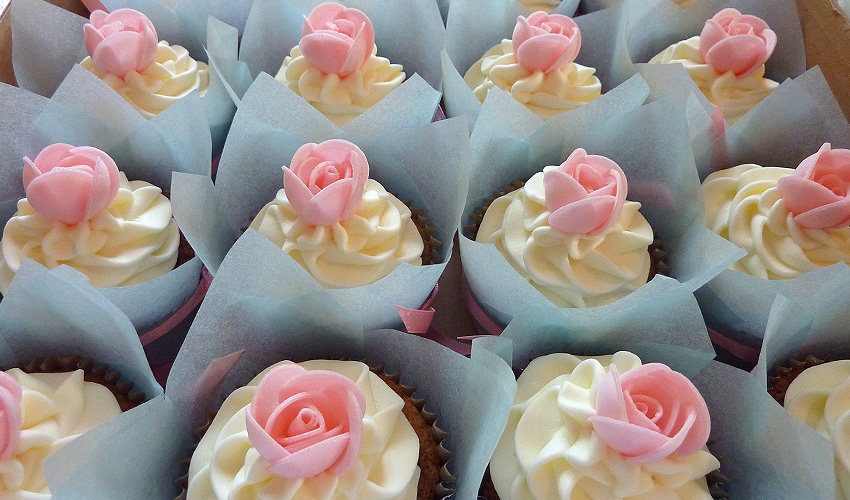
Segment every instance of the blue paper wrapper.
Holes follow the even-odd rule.
[[[706,400],[712,421],[709,449],[719,458],[722,472],[730,481],[721,487],[733,498],[764,500],[782,498],[816,498],[824,500],[834,498],[834,488],[828,481],[833,469],[831,453],[817,438],[816,433],[792,417],[773,401],[755,377],[733,367],[712,361],[713,352],[693,296],[680,286],[665,292],[666,304],[653,311],[624,310],[606,317],[601,315],[584,323],[573,323],[564,318],[551,317],[541,310],[530,310],[516,317],[498,339],[480,339],[489,342],[511,340],[513,368],[522,369],[534,358],[557,352],[585,355],[603,355],[626,349],[636,354],[645,362],[661,362],[688,376]]]
[[[84,113],[78,106],[86,105],[78,98],[75,103],[74,92],[66,93],[64,83],[50,100],[15,87],[0,84],[0,99],[7,104],[7,121],[0,129],[0,141],[5,147],[0,158],[0,176],[4,181],[0,190],[0,219],[4,223],[15,214],[17,201],[25,196],[22,180],[24,155],[33,159],[46,146],[59,142],[80,146],[94,146],[108,153],[130,180],[142,179],[168,191],[174,171],[210,176],[210,137],[207,127],[192,127],[191,123],[204,123],[205,119],[196,95],[189,96],[150,121],[144,119],[130,107],[131,116],[137,121],[124,122],[122,127],[107,118],[113,109],[110,101],[93,103]],[[184,304],[195,293],[200,281],[201,261],[197,257],[162,276],[141,284],[115,288],[102,288],[97,291],[108,298],[129,317],[139,334],[143,334],[161,323]],[[65,83],[72,85],[76,77],[86,78],[87,71],[80,67],[72,71]],[[95,85],[106,85],[96,79],[86,81]],[[124,103],[121,97],[113,93],[110,98]],[[67,272],[77,272],[66,267]]]
[[[230,250],[234,241],[262,208],[283,186],[282,165],[289,165],[296,150],[307,142],[317,143],[332,138],[346,139],[358,145],[364,152],[369,163],[370,175],[402,200],[411,200],[411,207],[423,209],[442,244],[438,249],[441,258],[433,264],[424,266],[402,264],[386,277],[371,285],[331,291],[332,296],[360,317],[368,328],[381,328],[401,325],[394,305],[417,309],[431,293],[451,254],[453,236],[459,226],[469,170],[468,133],[464,119],[452,119],[416,126],[429,110],[419,115],[395,115],[390,112],[396,99],[435,105],[439,95],[419,78],[414,77],[376,105],[374,111],[389,118],[383,121],[372,121],[364,113],[342,130],[327,121],[287,113],[288,105],[301,99],[267,75],[261,75],[246,95],[235,118],[219,167],[215,185],[205,176],[177,175],[172,184],[172,200],[177,220],[187,238],[210,271],[216,273],[227,252],[242,252],[251,247],[258,253],[243,264],[250,267],[270,259],[289,262],[290,274],[280,285],[290,295],[318,289],[319,285],[297,262],[255,231],[249,229],[240,240],[241,245]]]
[[[82,438],[78,445],[92,451],[83,457],[88,461],[61,491],[70,498],[172,499],[178,492],[171,482],[186,471],[179,463],[193,439],[188,430],[206,424],[206,410],[216,410],[223,397],[250,380],[254,375],[277,361],[316,358],[340,359],[345,356],[384,366],[387,373],[401,373],[401,383],[417,387],[416,397],[428,397],[426,409],[439,414],[436,425],[450,434],[445,446],[454,454],[446,466],[457,479],[455,498],[474,499],[490,454],[505,424],[508,408],[515,392],[515,381],[509,366],[488,350],[475,349],[469,359],[426,339],[391,330],[363,331],[363,325],[324,290],[289,298],[279,287],[280,279],[289,272],[273,261],[266,267],[242,268],[228,256],[217,275],[174,365],[165,398],[159,398],[129,412]],[[151,432],[157,433],[157,439],[150,439]]]
[[[97,102],[104,113],[105,125],[125,127],[129,124],[138,124],[137,118],[144,120],[126,101],[122,104],[108,97],[118,95],[105,83],[95,84],[99,79],[86,70],[72,78],[68,76],[81,68],[78,64],[88,55],[85,48],[83,26],[87,23],[87,19],[40,0],[19,0],[11,10],[13,29],[13,43],[12,60],[17,82],[23,88],[48,97],[53,96],[60,86],[65,86],[64,91],[81,102],[76,107],[82,112],[88,112],[86,105]],[[117,0],[104,5],[111,10],[127,7],[141,11],[151,19],[161,40],[186,47],[194,59],[210,63],[210,85],[203,98],[195,103],[203,112],[212,135],[213,146],[220,151],[235,109],[234,98],[229,91],[244,92],[251,80],[245,65],[237,63],[238,31],[198,10],[202,2],[195,0],[183,0],[173,9],[154,0]]]
[[[708,230],[704,224],[704,205],[693,202],[700,199],[701,191],[688,138],[684,114],[668,101],[659,101],[613,118],[584,133],[544,129],[515,131],[511,138],[488,129],[485,121],[473,133],[471,141],[474,165],[465,213],[466,217],[500,186],[515,180],[526,180],[545,166],[560,164],[579,146],[589,153],[606,156],[618,163],[626,175],[629,187],[627,199],[641,203],[641,212],[659,236],[667,252],[670,275],[693,292],[741,257],[743,251]],[[461,235],[461,255],[466,279],[475,298],[489,316],[502,325],[528,307],[539,304],[546,307],[551,315],[578,318],[590,313],[588,309],[560,309],[553,305],[512,267],[493,245],[475,242]],[[651,282],[602,309],[614,310],[625,300],[644,303],[649,311],[658,300],[657,287],[664,287],[669,278],[657,275]]]

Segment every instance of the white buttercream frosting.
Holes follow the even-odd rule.
[[[138,284],[163,275],[174,268],[178,258],[179,232],[172,214],[170,201],[162,193],[160,188],[143,181],[128,181],[122,171],[116,197],[106,209],[89,220],[73,225],[46,218],[34,210],[26,198],[19,200],[17,213],[7,222],[0,245],[0,291],[5,293],[25,258],[29,258],[51,269],[63,264],[72,267],[87,276],[95,287],[111,287]]]
[[[639,211],[640,203],[626,201],[616,222],[597,237],[563,233],[551,227],[547,221],[550,213],[545,202],[544,173],[534,174],[524,187],[496,199],[488,208],[480,225],[475,241],[493,244],[515,269],[548,299],[559,307],[595,307],[613,302],[635,290],[647,282],[650,266],[648,247],[654,240],[652,228]]]
[[[159,41],[154,62],[141,72],[132,71],[123,78],[97,69],[89,56],[80,63],[115,90],[136,108],[145,118],[150,119],[193,91],[197,91],[201,95],[205,95],[210,83],[210,76],[207,64],[193,59],[184,47],[177,45],[170,46],[166,41]]]
[[[834,443],[835,457],[836,493],[837,500],[850,500],[850,360],[840,360],[808,368],[795,378],[786,391],[784,406],[796,417]]]
[[[28,374],[18,369],[7,371],[23,388],[22,411],[23,423],[17,448],[11,457],[0,461],[0,498],[12,500],[49,500],[51,496],[41,463],[49,456],[83,433],[121,413],[120,407],[109,389],[97,383],[85,382],[83,370],[52,374],[44,373]]]
[[[533,12],[537,11],[541,11],[550,12],[560,5],[561,0],[518,0],[520,4],[521,4]]]
[[[286,479],[267,472],[268,464],[251,445],[246,428],[246,410],[261,379],[272,367],[262,372],[247,385],[236,390],[228,396],[192,456],[189,473],[188,500],[274,499],[279,500],[298,500],[310,498],[333,500],[415,500],[420,472],[417,462],[419,454],[419,443],[416,433],[402,412],[403,400],[362,362],[315,360],[299,364],[307,370],[326,370],[341,373],[355,382],[366,398],[366,413],[363,419],[363,440],[359,455],[353,467],[340,477],[325,473],[302,479]]]
[[[377,47],[373,45],[372,54],[363,65],[350,74],[344,77],[334,74],[326,74],[311,64],[301,53],[300,48],[296,45],[285,59],[275,78],[296,93],[321,112],[337,126],[343,126],[362,113],[403,83],[406,77],[401,64],[392,64],[388,59],[377,56]]]
[[[410,209],[373,179],[369,179],[366,184],[360,206],[352,217],[329,226],[316,226],[306,223],[293,208],[283,189],[279,190],[275,199],[264,207],[255,218],[250,227],[256,229],[296,260],[325,288],[345,288],[370,284],[386,276],[402,262],[421,266],[424,247],[423,239],[411,217]]]
[[[586,358],[560,353],[543,356],[532,361],[518,379],[516,396],[510,412],[507,425],[490,462],[491,477],[501,500],[574,500],[578,499],[609,500],[647,500],[656,499],[707,500],[712,499],[704,476],[719,467],[719,461],[705,449],[686,457],[672,455],[657,462],[641,463],[630,461],[603,443],[588,421],[589,417],[596,414],[595,403],[598,386],[613,363],[621,374],[642,364],[633,353],[619,352],[611,356]]]
[[[745,250],[749,253],[729,268],[762,278],[773,279],[794,278],[806,272],[842,261],[850,264],[850,227],[831,229],[812,229],[800,227],[795,222],[776,186],[780,178],[794,173],[793,169],[778,167],[763,167],[751,163],[712,173],[705,180],[702,187],[706,205],[706,224],[708,228]]]
[[[595,75],[595,69],[572,62],[547,74],[542,71],[530,71],[519,64],[513,52],[513,45],[511,39],[504,39],[501,43],[488,51],[465,73],[464,80],[482,103],[492,87],[498,87],[507,92],[534,113],[544,118],[548,118],[577,108],[588,103],[601,95],[601,83]]]
[[[713,105],[722,107],[724,119],[731,124],[735,122],[777,88],[780,84],[764,77],[765,69],[764,64],[747,76],[737,77],[732,71],[720,74],[711,66],[705,63],[699,53],[700,37],[695,36],[684,41],[675,43],[651,59],[649,64],[658,64],[681,63],[699,89]]]

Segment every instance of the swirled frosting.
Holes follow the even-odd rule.
[[[7,373],[17,380],[23,390],[22,406],[23,422],[18,445],[11,457],[0,461],[0,498],[19,500],[49,500],[51,496],[42,467],[43,460],[60,449],[79,435],[121,413],[118,403],[108,388],[96,383],[85,382],[83,370],[64,373],[42,373],[28,374],[18,369],[11,369]]]
[[[653,241],[652,227],[638,211],[641,203],[626,201],[617,220],[601,234],[594,236],[563,233],[551,227],[547,221],[550,213],[545,202],[544,174],[540,172],[534,175],[522,188],[498,198],[487,208],[475,241],[493,244],[515,269],[548,299],[559,307],[594,307],[614,302],[646,283],[650,267],[648,247]]]
[[[163,275],[174,268],[178,258],[179,232],[171,211],[171,203],[161,192],[160,188],[143,181],[128,181],[122,171],[116,197],[107,208],[89,220],[72,225],[49,219],[35,211],[26,198],[19,200],[17,213],[7,222],[0,245],[0,291],[5,293],[25,258],[29,258],[51,269],[65,264],[86,275],[95,287],[125,286],[144,282]]]
[[[720,74],[711,66],[705,63],[700,55],[700,37],[696,36],[674,44],[649,60],[649,64],[660,64],[681,63],[699,89],[713,105],[722,107],[724,119],[731,124],[735,122],[778,87],[779,83],[764,77],[765,69],[763,65],[747,76],[737,77],[731,72]]]
[[[285,500],[298,500],[312,498],[357,500],[415,500],[420,472],[418,465],[419,442],[414,430],[402,413],[403,400],[362,362],[316,360],[299,364],[308,370],[326,370],[340,373],[353,380],[366,398],[366,413],[363,419],[363,440],[359,455],[351,469],[339,477],[325,472],[304,479],[286,479],[265,471],[269,465],[249,442],[245,413],[260,380],[270,368],[261,373],[246,386],[239,388],[228,396],[192,456],[189,473],[188,500],[263,498]]]
[[[559,69],[546,73],[539,71],[530,71],[519,64],[513,52],[512,40],[504,39],[501,43],[488,51],[465,73],[464,80],[479,100],[483,102],[490,90],[495,86],[504,90],[534,113],[544,118],[548,118],[577,108],[588,103],[601,95],[601,83],[595,75],[595,69],[572,62]]]
[[[89,56],[83,60],[80,64],[108,84],[131,104],[147,119],[152,118],[191,92],[196,91],[203,96],[210,85],[209,69],[206,63],[195,61],[184,47],[177,45],[170,46],[166,41],[160,41],[157,47],[155,61],[141,72],[131,71],[123,78],[97,69]]]
[[[519,0],[520,3],[531,11],[541,11],[550,12],[560,5],[561,0]]]
[[[337,126],[343,126],[372,106],[400,85],[406,77],[402,65],[391,63],[388,59],[377,56],[377,46],[373,46],[372,54],[364,64],[345,77],[332,73],[326,74],[311,64],[302,54],[297,45],[285,59],[275,78],[286,85],[321,112]]]
[[[737,245],[747,250],[748,254],[729,268],[757,277],[769,279],[785,279],[797,277],[802,273],[843,261],[850,264],[850,226],[833,229],[810,229],[802,227],[795,222],[776,186],[778,179],[795,173],[793,169],[745,164],[710,174],[703,183],[702,188],[706,206],[706,224],[708,228]]]
[[[808,368],[795,378],[787,389],[784,405],[793,415],[834,443],[835,454],[835,473],[837,482],[836,499],[841,500],[850,499],[850,360],[840,360]]]
[[[517,380],[517,391],[506,428],[496,448],[490,463],[491,477],[501,500],[606,499],[619,500],[624,498],[702,500],[711,499],[704,475],[719,467],[719,461],[704,448],[691,456],[671,455],[657,462],[641,463],[629,460],[603,443],[587,419],[596,413],[596,395],[603,378],[613,364],[621,374],[642,364],[633,353],[619,352],[611,356],[585,358],[559,353],[543,356],[532,361]]]
[[[296,260],[325,288],[340,288],[360,286],[372,283],[386,276],[402,262],[421,266],[424,244],[421,236],[411,217],[410,209],[373,179],[368,179],[361,202],[353,217],[328,226],[317,226],[306,223],[287,198],[284,189],[279,190],[275,199],[261,210],[251,225]]]

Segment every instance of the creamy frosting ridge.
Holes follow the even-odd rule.
[[[311,64],[302,54],[298,46],[294,47],[284,61],[275,78],[286,85],[317,109],[338,126],[343,126],[362,113],[403,83],[405,76],[402,65],[391,63],[388,59],[377,56],[377,46],[373,46],[370,57],[349,75],[343,77],[334,73],[325,73]]]
[[[97,69],[90,56],[83,60],[80,64],[108,84],[128,101],[146,118],[152,118],[191,92],[196,91],[203,96],[206,92],[210,83],[209,69],[206,63],[195,61],[184,47],[177,45],[170,45],[165,41],[159,41],[154,62],[141,72],[131,71],[122,77]]]
[[[834,445],[835,454],[836,496],[837,500],[850,500],[850,360],[840,360],[808,368],[793,380],[787,389],[784,405],[792,414],[831,441]]]
[[[411,217],[410,209],[372,178],[366,184],[361,203],[352,217],[329,226],[312,225],[304,221],[287,198],[284,189],[279,190],[275,199],[264,207],[250,225],[268,238],[296,260],[325,288],[339,288],[360,286],[372,283],[386,276],[402,262],[421,266],[424,244],[421,236]]]
[[[778,87],[779,83],[764,77],[765,69],[764,64],[748,75],[737,77],[731,72],[719,73],[710,65],[705,63],[700,53],[700,36],[695,36],[686,40],[673,44],[650,60],[649,64],[660,64],[681,63],[699,89],[713,105],[722,107],[724,119],[731,124],[735,122]]]
[[[85,382],[83,370],[64,373],[42,373],[28,374],[18,369],[7,371],[23,388],[22,409],[23,423],[17,448],[10,458],[0,460],[0,497],[17,500],[49,500],[51,496],[42,467],[42,461],[81,434],[121,413],[118,403],[108,388],[96,383]]]
[[[803,273],[839,262],[850,263],[850,226],[833,229],[808,229],[797,224],[776,187],[778,179],[795,174],[793,169],[745,164],[710,174],[703,183],[703,192],[706,204],[706,227],[748,251],[747,255],[729,268],[762,278],[773,279],[786,279],[796,277]]]
[[[561,2],[561,0],[519,0],[519,2],[531,11],[541,11],[550,12],[556,8]]]
[[[546,118],[566,112],[588,103],[601,95],[601,83],[594,74],[596,69],[583,66],[573,62],[547,73],[540,71],[530,71],[521,65],[514,54],[512,40],[504,39],[501,43],[488,51],[466,72],[464,79],[477,98],[483,102],[491,88],[495,86],[503,89],[537,115]]]
[[[128,181],[122,171],[116,196],[109,206],[91,219],[72,225],[50,219],[36,212],[25,197],[18,202],[18,211],[6,224],[0,244],[2,251],[0,258],[0,291],[5,293],[25,258],[29,258],[51,269],[63,264],[74,268],[87,276],[95,287],[125,286],[144,282],[163,275],[174,268],[178,257],[179,231],[172,215],[170,202],[161,192],[160,188],[143,181]]]
[[[356,500],[415,500],[420,471],[417,465],[419,442],[414,430],[402,413],[403,400],[362,362],[316,360],[299,364],[308,370],[324,370],[337,372],[354,381],[365,397],[366,413],[363,419],[363,438],[360,452],[352,468],[338,477],[326,472],[308,478],[290,479],[276,476],[265,470],[269,465],[251,444],[248,437],[245,412],[261,379],[272,367],[262,372],[247,385],[236,390],[228,396],[194,453],[190,464],[188,494],[190,500],[208,499],[263,498],[286,500],[313,498]]]
[[[642,365],[640,359],[632,353],[619,352],[611,356],[586,358],[560,353],[543,356],[532,361],[517,380],[517,392],[506,427],[490,462],[491,477],[501,500],[606,499],[659,499],[706,500],[711,499],[704,475],[719,467],[719,461],[704,448],[691,456],[672,455],[658,461],[643,463],[631,461],[604,444],[587,419],[596,414],[596,399],[599,386],[613,364],[621,374]]]
[[[648,247],[653,241],[652,227],[638,211],[641,203],[626,201],[617,220],[601,234],[594,236],[563,233],[551,227],[548,221],[550,213],[545,201],[544,172],[534,175],[523,188],[496,199],[487,210],[476,237],[477,242],[493,243],[515,269],[548,299],[559,307],[594,307],[614,302],[646,283],[650,267]]]

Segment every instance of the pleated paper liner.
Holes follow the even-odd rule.
[[[454,490],[446,486],[456,479],[448,472],[447,465],[452,455],[443,445],[444,440],[448,437],[447,433],[435,425],[438,415],[425,409],[426,400],[412,398],[416,388],[400,384],[400,374],[385,374],[383,366],[374,367],[369,365],[371,371],[377,375],[404,400],[402,411],[419,438],[420,446],[418,465],[421,471],[417,492],[417,500],[441,500],[453,494]],[[188,457],[182,461],[181,465],[186,472],[175,482],[181,489],[181,493],[175,500],[186,500],[188,489],[188,470],[192,455],[197,445],[196,443],[188,448]],[[200,441],[216,416],[217,411],[209,411],[206,425],[194,431]]]

